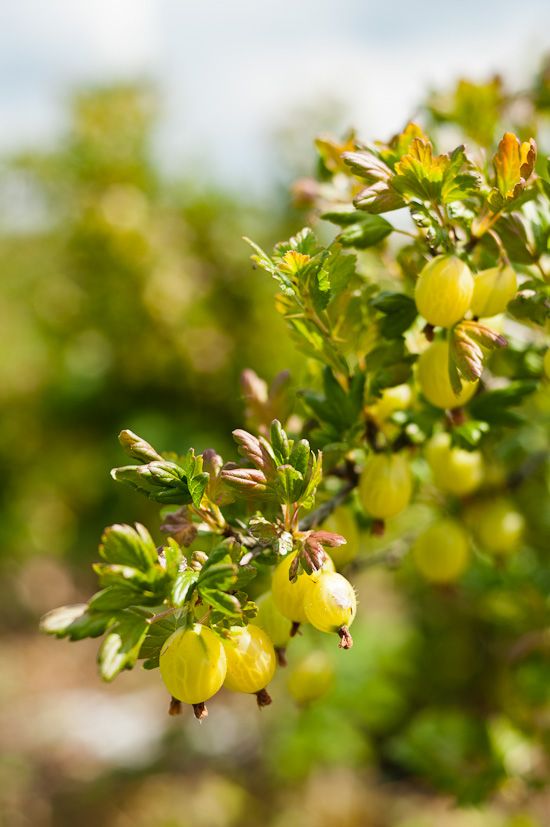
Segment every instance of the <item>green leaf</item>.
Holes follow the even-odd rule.
[[[276,464],[279,465],[283,464],[288,461],[290,451],[288,438],[286,433],[278,420],[273,420],[270,430],[271,444]]]
[[[104,531],[99,549],[100,556],[109,563],[127,566],[147,572],[158,563],[158,554],[154,543],[147,529],[139,523],[134,527],[124,524],[116,524],[109,527]]]
[[[236,566],[231,562],[225,563],[216,563],[202,569],[199,576],[197,584],[199,590],[202,594],[203,588],[225,590],[229,589],[235,584],[237,577]]]
[[[535,259],[529,246],[529,242],[526,229],[522,217],[518,214],[513,212],[502,216],[495,226],[495,230],[502,242],[511,261],[524,264],[532,264]]]
[[[343,227],[357,223],[358,217],[363,214],[352,207],[343,207],[345,208],[325,212],[320,217],[322,219]]]
[[[181,549],[177,542],[170,536],[162,550],[167,575],[171,578],[175,578],[185,558]]]
[[[87,604],[77,604],[60,607],[51,611],[44,615],[40,622],[40,630],[45,633],[60,638],[67,637],[71,640],[78,640],[89,637],[97,637],[103,634],[111,621],[110,615],[89,613]]]
[[[198,579],[198,573],[190,569],[178,572],[172,585],[171,596],[171,602],[173,606],[180,607],[184,605]]]
[[[312,506],[315,498],[316,490],[322,479],[323,472],[322,459],[322,452],[319,451],[313,462],[305,487],[302,492],[300,500],[301,507],[308,508]],[[292,538],[288,539],[284,534],[280,537],[279,552],[282,553],[284,549],[288,548],[288,544],[292,542]]]
[[[138,466],[126,466],[113,469],[110,474],[116,481],[124,482],[151,499],[164,504],[186,504],[192,502],[192,499],[183,469],[173,462],[164,461],[160,462],[151,462],[146,465]]]
[[[185,616],[185,610],[179,611],[148,624],[147,631],[140,648],[138,658],[145,660],[143,665],[145,669],[153,669],[159,667],[159,658],[160,652],[165,641],[181,626]]]
[[[278,243],[275,247],[274,253],[278,257],[283,257],[287,252],[292,251],[308,256],[314,256],[319,250],[318,242],[314,233],[310,227],[305,227],[287,241]]]
[[[288,460],[289,464],[299,472],[304,478],[308,469],[311,450],[308,441],[303,439],[294,444]]]
[[[383,180],[389,180],[391,176],[391,168],[373,152],[360,150],[362,151],[345,152],[342,157],[346,164],[350,169],[352,173],[371,184]]]
[[[416,357],[408,352],[406,346],[404,338],[400,337],[385,342],[367,354],[367,370],[370,377],[369,382],[369,393],[377,397],[383,389],[404,383],[409,379],[414,361]]]
[[[358,209],[375,215],[400,209],[406,206],[406,202],[400,194],[386,181],[377,181],[359,192],[354,198],[353,203]]]
[[[285,503],[290,504],[298,501],[303,488],[303,475],[289,464],[285,464],[277,467],[277,478],[276,482],[279,498]]]
[[[470,420],[460,425],[454,426],[451,432],[452,442],[456,446],[466,450],[474,450],[479,444],[485,434],[489,432],[490,428],[486,421]]]
[[[253,262],[259,267],[270,274],[277,282],[282,292],[287,296],[292,297],[295,293],[294,287],[292,281],[287,274],[281,271],[275,263],[261,248],[248,238],[244,236],[244,241],[250,245],[256,254],[251,257]]]
[[[495,425],[505,425],[512,426],[522,421],[522,417],[518,413],[508,410],[523,403],[524,398],[534,392],[539,385],[535,380],[512,381],[507,387],[485,392],[477,396],[470,404],[471,415],[476,419]]]
[[[67,630],[74,621],[84,615],[87,609],[87,604],[74,604],[59,607],[45,614],[41,619],[39,628],[42,632],[59,637],[63,637],[67,634]]]
[[[195,456],[194,449],[190,448],[185,456],[181,460],[181,466],[185,475],[187,485],[193,504],[199,509],[209,479],[209,475],[203,471],[203,458],[201,455]]]
[[[390,183],[402,195],[420,199],[421,201],[438,202],[446,204],[469,197],[479,188],[479,178],[473,171],[462,146],[454,150],[452,154],[433,156],[431,141],[416,137],[411,143],[409,150],[395,165],[395,175]]]
[[[241,613],[241,605],[237,597],[219,590],[206,588],[201,590],[201,596],[203,601],[222,614],[231,617],[239,617]]]
[[[119,435],[119,442],[128,455],[142,462],[158,461],[162,461],[163,457],[148,443],[130,430],[124,429]]]
[[[373,297],[368,303],[373,307],[385,315],[380,324],[380,333],[386,338],[399,338],[410,327],[417,316],[417,310],[415,302],[412,298],[401,293],[385,291],[382,291]]]
[[[550,285],[544,285],[540,284],[533,289],[526,289],[526,285],[522,285],[522,288],[515,298],[507,305],[507,312],[516,318],[523,321],[530,321],[539,325],[544,325],[550,318]]]
[[[166,573],[160,565],[153,567],[146,573],[132,567],[117,564],[103,563],[95,563],[92,567],[98,578],[99,583],[101,587],[113,586],[122,583],[129,582],[138,589],[149,589],[154,581],[166,578]]]
[[[230,562],[231,558],[228,547],[226,543],[222,543],[211,551],[206,562],[202,565],[201,573],[204,577],[205,572],[212,566],[222,563]]]
[[[370,151],[345,152],[342,157],[353,173],[367,182],[368,186],[362,190],[354,199],[354,205],[359,209],[371,214],[377,214],[390,211],[404,207],[405,203],[404,198],[391,186],[392,170],[383,160]]]
[[[146,619],[135,614],[128,612],[122,615],[103,642],[98,653],[98,662],[100,674],[103,680],[110,682],[124,669],[131,669],[135,663],[139,654],[140,648],[145,638],[148,628]]]
[[[373,215],[359,211],[355,211],[356,219],[355,223],[350,224],[338,235],[337,239],[343,247],[353,247],[357,249],[365,249],[379,243],[389,235],[394,229],[392,225],[385,219],[379,215]]]
[[[333,257],[329,260],[328,272],[331,290],[331,298],[335,297],[341,294],[348,286],[355,274],[356,268],[356,256],[340,254]]]
[[[121,581],[120,585],[109,586],[96,593],[91,599],[89,603],[90,610],[97,612],[116,612],[134,605],[139,605],[143,602],[147,602],[148,598],[144,596],[142,591],[134,586],[129,582]]]

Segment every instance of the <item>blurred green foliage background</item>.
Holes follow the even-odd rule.
[[[162,450],[212,447],[231,457],[231,429],[243,423],[238,374],[248,366],[267,379],[288,367],[298,383],[304,367],[273,307],[273,285],[250,268],[244,233],[268,248],[304,223],[281,193],[259,204],[200,184],[200,174],[189,171],[178,182],[162,178],[151,156],[151,136],[157,112],[155,94],[145,86],[129,85],[81,92],[73,100],[68,130],[54,151],[6,159],[0,171],[0,242],[5,270],[0,288],[0,456],[3,484],[0,494],[0,616],[4,632],[0,648],[0,821],[1,827],[92,827],[220,827],[258,824],[293,827],[544,827],[550,817],[548,793],[515,782],[517,772],[542,780],[549,764],[505,716],[490,718],[490,700],[479,695],[479,670],[492,667],[483,654],[472,661],[471,641],[478,632],[466,607],[454,605],[452,617],[464,615],[461,626],[449,624],[449,605],[460,597],[410,585],[407,572],[369,571],[356,578],[363,609],[352,654],[344,658],[329,642],[326,656],[336,665],[333,687],[324,701],[301,710],[290,699],[281,673],[274,686],[274,706],[260,714],[247,697],[222,696],[205,725],[166,716],[164,695],[156,674],[123,674],[115,686],[102,687],[94,671],[94,641],[72,647],[36,635],[39,614],[56,605],[86,599],[92,582],[91,567],[102,528],[111,522],[140,520],[158,530],[157,510],[109,480],[108,470],[122,460],[116,434],[127,426]],[[440,124],[452,119],[483,145],[493,142],[501,105],[501,87],[493,81],[485,87],[459,87],[453,100],[432,100],[431,117]],[[543,650],[497,686],[506,707],[507,680],[520,682],[525,708],[512,711],[521,718],[533,713],[548,737],[550,665]],[[446,795],[452,790],[469,806],[497,786],[500,794],[487,806],[456,810]],[[477,726],[463,709],[487,706],[487,726]],[[307,632],[291,651],[294,662],[313,645]],[[508,593],[502,592],[496,611],[514,612]],[[540,81],[540,112],[546,107],[548,85]],[[413,509],[405,520],[422,519]],[[408,526],[397,521],[395,535]]]

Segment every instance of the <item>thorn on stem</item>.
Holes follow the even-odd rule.
[[[204,702],[199,702],[201,703],[193,704],[193,709],[195,717],[197,720],[201,721],[207,717],[208,717],[208,711]]]
[[[346,649],[350,649],[353,645],[353,639],[350,632],[348,627],[344,625],[338,630],[338,634],[340,638],[339,648]]]
[[[256,694],[257,704],[260,709],[271,704],[273,700],[265,688],[255,693]]]

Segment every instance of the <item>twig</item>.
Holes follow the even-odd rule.
[[[162,612],[150,617],[145,620],[149,625],[159,621],[175,613],[176,612],[181,610],[181,607],[170,607],[170,608]]]
[[[507,486],[511,491],[519,487],[523,482],[531,477],[537,470],[550,456],[550,451],[545,450],[541,450],[527,457],[525,461],[508,476],[507,482]]]
[[[510,662],[514,662],[527,656],[538,649],[547,649],[550,643],[550,631],[547,629],[536,629],[526,633],[516,640],[508,652],[507,658]]]
[[[378,565],[386,565],[389,567],[394,567],[398,566],[409,551],[411,547],[414,537],[410,536],[406,536],[395,541],[385,548],[377,552],[357,558],[349,567],[353,570],[358,570]]]
[[[321,505],[316,509],[305,517],[300,523],[299,527],[302,532],[319,526],[328,518],[337,507],[346,501],[350,493],[358,484],[354,481],[350,481],[336,494],[329,500]]]

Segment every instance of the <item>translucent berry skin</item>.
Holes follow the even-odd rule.
[[[310,624],[319,630],[326,633],[335,633],[344,626],[349,627],[355,618],[356,610],[356,596],[353,588],[347,579],[340,574],[333,572],[323,572],[307,592],[304,603],[305,613]]]
[[[415,287],[415,298],[418,311],[430,324],[435,326],[450,327],[463,318],[469,308],[474,289],[474,279],[468,266],[460,259],[454,256],[437,256],[422,269]]]
[[[284,648],[290,640],[292,626],[292,622],[281,613],[276,606],[271,592],[266,592],[255,600],[258,607],[258,613],[250,623],[264,630],[267,634],[276,648]]]
[[[374,402],[368,409],[372,416],[379,422],[385,422],[394,412],[405,410],[410,407],[412,400],[412,388],[407,384],[403,384],[392,387],[383,389],[381,397]]]
[[[517,290],[517,277],[515,271],[509,265],[502,267],[497,267],[484,270],[477,273],[474,280],[474,290],[471,305],[472,313],[478,317],[490,317],[504,312],[509,302],[515,297]]]
[[[480,451],[467,451],[456,447],[452,447],[450,433],[439,433],[430,440],[426,447],[426,458],[431,470],[436,486],[445,492],[459,496],[463,496],[476,490],[482,482],[483,476],[483,459]]]
[[[515,507],[513,502],[503,497],[487,502],[476,504],[474,511],[474,530],[481,546],[485,550],[496,555],[506,555],[515,552],[521,543],[525,527],[525,521],[523,516]]]
[[[245,693],[256,693],[265,688],[274,675],[277,660],[273,644],[266,632],[256,626],[250,624],[244,627],[234,626],[229,630],[229,639],[223,641],[227,662],[227,669],[224,686],[230,690]]]
[[[408,460],[404,454],[397,453],[392,455],[380,454],[374,454],[368,460],[361,477],[359,491],[361,501],[366,511],[372,516],[379,519],[386,519],[395,515],[404,509],[410,501],[412,490],[412,480]]]
[[[308,704],[324,696],[332,687],[334,680],[334,671],[330,660],[323,651],[318,650],[308,653],[291,671],[287,680],[287,686],[291,695],[298,704]]]
[[[323,530],[342,535],[347,541],[345,545],[329,548],[328,553],[337,569],[341,569],[354,559],[355,559],[358,553],[360,544],[360,535],[356,520],[350,508],[344,506],[340,506],[326,519],[322,526]]]
[[[273,574],[271,587],[273,599],[277,608],[285,617],[294,622],[299,623],[307,622],[304,607],[304,599],[309,588],[316,578],[320,576],[320,572],[310,575],[304,572],[300,574],[295,582],[289,581],[289,570],[297,553],[292,553],[284,558],[276,567]],[[328,556],[324,567],[334,570],[334,565]]]
[[[418,361],[417,376],[421,391],[428,401],[436,407],[444,409],[452,409],[466,404],[474,394],[477,388],[478,382],[463,382],[461,391],[457,396],[451,385],[448,367],[449,347],[446,341],[435,341],[422,353]]]
[[[221,688],[226,676],[227,663],[224,648],[218,636],[206,626],[197,623],[188,629],[179,629],[166,640],[162,648],[159,660],[161,677],[170,694],[175,698],[188,704],[198,704],[209,699]]]
[[[436,521],[418,536],[413,547],[413,557],[417,568],[426,580],[436,583],[448,583],[457,580],[467,567],[470,559],[470,547],[467,533],[459,523],[451,519],[442,518]]]

